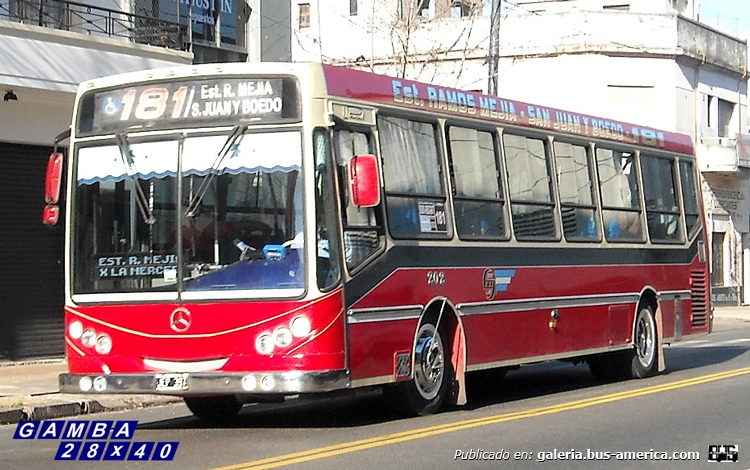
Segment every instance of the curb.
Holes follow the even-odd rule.
[[[63,418],[112,411],[152,407],[181,402],[181,397],[169,397],[158,400],[149,400],[141,401],[133,400],[125,401],[113,406],[106,406],[95,400],[86,400],[79,402],[39,405],[29,405],[18,408],[0,410],[0,425],[14,424],[26,420],[43,420]]]

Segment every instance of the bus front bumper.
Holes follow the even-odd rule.
[[[137,374],[72,374],[64,373],[59,375],[59,388],[62,393],[87,394],[151,394],[180,396],[226,394],[253,394],[284,395],[325,392],[348,388],[349,384],[349,376],[346,370],[306,372],[299,371],[287,372],[235,373],[214,372],[210,373],[176,373],[172,372]]]

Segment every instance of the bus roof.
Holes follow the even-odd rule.
[[[370,101],[376,103],[472,118],[502,124],[507,124],[556,132],[588,138],[598,138],[609,141],[647,146],[693,155],[692,138],[687,135],[647,128],[624,122],[507,99],[476,92],[460,90],[403,79],[390,77],[338,66],[323,64],[329,94],[338,97]]]
[[[322,64],[322,70],[329,96],[367,101],[371,103],[477,119],[501,125],[513,125],[582,137],[663,149],[684,154],[693,154],[693,144],[690,136],[641,126],[605,118],[517,101],[471,91],[467,91],[382,75],[334,65]],[[186,65],[132,72],[93,79],[80,83],[79,94],[92,89],[118,86],[124,83],[158,81],[182,78],[218,76],[236,76],[260,74],[285,74],[301,76],[320,73],[320,63],[222,63],[218,64]],[[317,88],[317,80],[303,80],[302,86],[309,90]]]

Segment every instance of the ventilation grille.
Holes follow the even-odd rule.
[[[708,306],[709,304],[707,296],[707,277],[705,271],[691,271],[691,288],[692,310],[692,326],[694,327],[705,326],[708,319]]]

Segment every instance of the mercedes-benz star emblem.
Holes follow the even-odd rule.
[[[179,333],[183,333],[189,329],[192,323],[192,315],[190,311],[185,308],[179,307],[173,311],[170,317],[170,327],[175,331]]]

